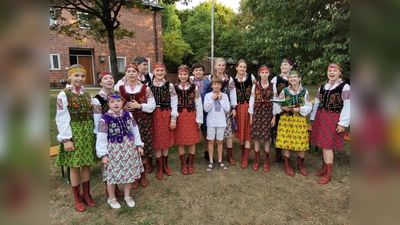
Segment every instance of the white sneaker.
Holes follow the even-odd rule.
[[[107,198],[107,202],[113,209],[117,209],[121,208],[121,206],[118,202],[118,201],[115,200],[117,199],[115,198],[110,200],[108,199]],[[117,203],[112,204],[113,200],[114,201],[116,201],[116,202]]]
[[[135,201],[131,198],[133,197],[125,197],[124,199],[129,207],[133,208],[135,205]],[[128,200],[131,199],[133,200],[130,202],[126,201]]]

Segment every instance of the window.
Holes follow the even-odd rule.
[[[50,54],[50,70],[61,70],[60,61],[60,54]]]
[[[57,24],[56,15],[56,10],[52,9],[50,9],[50,26],[53,26]]]
[[[126,57],[117,57],[117,68],[118,72],[120,72],[124,73],[125,71],[126,61]],[[109,71],[111,71],[111,62],[110,57],[108,57],[109,61]]]
[[[88,13],[77,12],[77,19],[79,20],[80,24],[80,28],[82,28],[89,29],[90,27],[89,23],[88,22]]]

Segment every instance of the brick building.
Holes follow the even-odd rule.
[[[127,29],[135,32],[135,38],[124,38],[120,40],[115,40],[118,65],[118,71],[123,72],[125,65],[133,61],[136,56],[143,56],[149,59],[149,70],[152,62],[163,61],[162,28],[162,7],[154,3],[146,3],[147,1],[143,1],[145,5],[152,6],[152,10],[140,10],[136,8],[128,9],[122,8],[120,12],[120,20],[122,25]],[[62,35],[54,31],[50,31],[50,87],[56,86],[61,87],[60,80],[67,77],[67,72],[70,65],[77,63],[82,64],[87,71],[86,85],[93,85],[97,84],[96,75],[102,71],[111,71],[109,55],[108,44],[104,44],[98,43],[90,39],[85,39],[79,43],[75,38]],[[61,25],[68,22],[73,18],[65,9],[62,13],[66,20],[64,21],[55,21],[50,18],[50,25],[57,23]],[[89,28],[82,28],[83,30]]]

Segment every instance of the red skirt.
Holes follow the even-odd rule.
[[[247,141],[251,141],[250,133],[251,129],[250,124],[250,114],[248,113],[249,105],[246,101],[242,104],[238,104],[237,106],[237,110],[236,121],[238,130],[236,131],[235,132],[235,138],[239,140],[241,142]]]
[[[331,112],[327,110],[323,109],[317,111],[313,125],[310,137],[310,142],[324,149],[342,150],[344,145],[344,132],[340,133],[336,132],[340,116],[340,113]]]
[[[179,113],[179,115],[177,121],[177,126],[175,132],[175,144],[182,146],[191,145],[195,144],[199,142],[200,142],[200,129],[197,128],[196,115],[196,111],[188,112],[186,108],[183,108],[183,111]]]
[[[158,151],[165,150],[174,145],[174,130],[171,130],[169,126],[170,125],[171,111],[172,110],[161,110],[158,106],[155,111],[152,114],[153,118],[153,151]]]

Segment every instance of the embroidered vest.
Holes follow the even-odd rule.
[[[284,88],[286,89],[283,89],[285,95],[285,99],[289,102],[291,106],[300,107],[304,105],[305,101],[306,89],[303,88],[297,95],[293,95],[289,90],[289,88]]]
[[[97,100],[98,99],[101,105],[102,109],[102,114],[105,114],[109,109],[108,104],[107,106],[107,101],[102,97],[98,94],[94,96]]]
[[[127,136],[131,141],[134,140],[134,137],[130,126],[132,122],[135,127],[137,125],[136,124],[135,120],[131,120],[130,116],[128,111],[124,110],[123,109],[122,116],[118,117],[112,116],[111,115],[107,113],[102,116],[102,117],[105,121],[108,126],[108,134],[107,138],[109,143],[122,143],[123,141],[124,136]]]
[[[283,89],[289,85],[288,80],[283,79],[279,74],[277,77],[276,90],[277,88],[277,93],[278,97],[279,95]]]
[[[68,104],[68,110],[70,115],[71,121],[72,122],[84,121],[88,121],[93,120],[92,115],[91,95],[87,92],[82,93],[84,94],[77,94],[67,88],[62,89],[65,93],[67,98]]]
[[[255,87],[254,100],[254,105],[257,106],[262,104],[266,104],[268,106],[272,107],[272,102],[269,100],[273,98],[273,91],[271,83],[269,83],[269,85],[266,89],[262,88],[261,82],[257,82]]]
[[[317,97],[319,98],[320,102],[318,108],[319,110],[323,108],[324,108],[331,111],[329,112],[341,112],[342,108],[343,108],[344,104],[342,97],[342,92],[343,88],[346,83],[344,82],[335,87],[333,90],[326,90],[325,88],[325,84],[320,87],[320,92],[318,96]]]
[[[162,111],[163,109],[167,110],[171,109],[171,101],[169,87],[170,87],[170,83],[171,82],[167,81],[163,85],[159,87],[155,85],[152,85],[151,88],[152,91],[156,102],[157,107],[160,107]]]
[[[237,95],[237,99],[238,103],[243,104],[245,100],[248,104],[251,94],[252,84],[252,80],[251,75],[248,75],[246,81],[242,82],[240,82],[236,79],[234,79],[236,90]]]
[[[178,84],[175,85],[175,89],[177,93],[178,99],[178,111],[181,112],[183,111],[183,108],[187,108],[187,110],[188,112],[195,111],[195,84],[192,83],[188,89],[187,90],[183,90],[178,87]]]
[[[126,92],[125,87],[125,85],[121,85],[119,88],[121,95],[124,99],[124,104],[125,106],[126,102],[133,100],[136,100],[139,104],[146,103],[147,103],[146,91],[147,87],[145,84],[143,84],[139,92],[133,94]],[[135,109],[131,111],[131,112],[135,120],[139,120],[142,118],[146,118],[151,116],[151,114],[150,113],[146,113],[139,109]]]

